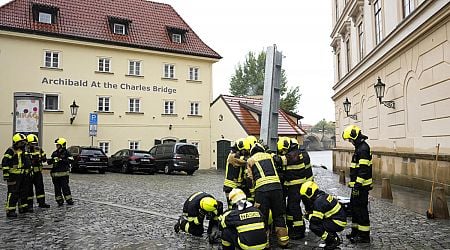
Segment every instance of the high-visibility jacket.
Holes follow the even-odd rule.
[[[268,191],[273,190],[282,189],[280,181],[272,156],[268,153],[258,152],[249,158],[247,165],[247,172],[248,176],[253,182],[256,191]]]
[[[223,229],[228,228],[232,228],[236,229],[237,234],[238,238],[237,241],[241,249],[263,249],[267,247],[269,243],[268,242],[266,231],[265,229],[264,218],[260,210],[252,206],[251,203],[246,203],[249,205],[240,211],[236,208],[225,212],[221,219],[220,227]],[[227,246],[231,246],[232,242],[225,242],[222,239],[222,245]]]
[[[309,156],[307,152],[303,151],[298,148],[290,150],[287,154],[280,157],[282,162],[282,167],[284,179],[284,185],[286,186],[297,185],[302,184],[309,180],[312,180],[312,171]]]
[[[371,188],[373,184],[372,177],[372,156],[370,146],[366,143],[364,139],[362,139],[357,141],[355,145],[355,150],[353,155],[351,164],[350,169],[350,178],[349,187],[355,187],[355,185],[361,187]]]
[[[312,199],[313,201],[313,212],[309,215],[309,219],[311,223],[320,223],[324,220],[330,220],[337,225],[343,228],[347,225],[346,219],[346,215],[344,210],[338,200],[332,196],[320,190],[317,190]]]
[[[6,150],[2,160],[2,164],[3,176],[7,177],[11,174],[23,174],[28,173],[31,169],[31,164],[29,156],[27,152],[20,149],[15,149],[11,147]]]
[[[206,215],[210,215],[212,220],[213,219],[218,220],[218,216],[222,215],[223,209],[223,204],[219,201],[217,201],[218,205],[218,206],[217,210],[212,212],[208,212],[202,209],[200,205],[200,202],[202,198],[209,197],[214,198],[213,196],[207,193],[203,192],[198,192],[193,194],[185,201],[185,202],[183,206],[183,214],[186,218],[187,216],[188,221],[198,225],[202,223]]]
[[[53,166],[50,172],[50,173],[52,177],[56,177],[69,176],[70,164],[73,159],[73,158],[69,152],[65,148],[61,148],[54,151],[51,156],[51,163],[53,163]]]
[[[246,163],[244,156],[240,156],[237,154],[233,152],[232,152],[228,155],[226,169],[225,173],[224,188],[223,188],[225,192],[229,192],[234,188],[236,188],[241,187],[242,181],[243,183],[244,174],[244,170]]]
[[[29,153],[31,159],[31,163],[33,168],[33,172],[42,172],[43,162],[46,162],[46,155],[44,151],[39,147],[33,147],[33,148]]]

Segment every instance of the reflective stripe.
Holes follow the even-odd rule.
[[[307,180],[306,178],[302,178],[302,179],[293,180],[289,181],[285,181],[284,184],[285,186],[289,186],[302,184],[308,181]]]
[[[10,169],[9,172],[9,173],[16,174],[23,174],[26,172],[24,171],[26,170],[22,169],[12,168],[14,169]]]
[[[189,217],[187,218],[189,222],[193,222],[197,225],[201,224],[200,223],[198,217]]]
[[[4,154],[4,157],[7,158],[12,159],[12,155],[8,154]]]
[[[9,170],[11,168],[9,166],[5,166],[4,165],[3,170]]]
[[[270,176],[266,177],[263,177],[256,180],[256,184],[255,187],[256,189],[264,185],[274,183],[280,183],[278,176]]]
[[[283,237],[278,237],[279,241],[285,242],[289,240],[289,236],[281,236]]]
[[[226,247],[231,246],[231,243],[222,239],[221,242],[223,246],[228,246]]]
[[[361,183],[363,187],[364,186],[371,185],[373,181],[372,182],[372,178],[366,180],[366,179],[359,177],[357,177],[356,182]]]
[[[64,198],[61,196],[56,196],[55,199],[57,201],[61,200]]]
[[[350,182],[349,181],[348,186],[353,188],[355,183],[356,182]]]
[[[300,170],[305,168],[305,164],[303,162],[302,164],[294,165],[290,165],[286,167],[286,170]]]
[[[63,172],[57,172],[51,173],[51,176],[54,177],[58,177],[69,176],[69,172],[67,171]]]
[[[344,228],[345,228],[347,224],[346,220],[345,222],[343,221],[333,219],[332,221],[336,224]]]
[[[304,224],[303,220],[301,221],[294,221],[293,224],[294,227],[299,227],[304,226]]]
[[[221,216],[221,220],[220,218],[222,228],[226,228],[226,222],[225,224],[226,216],[228,216],[231,212],[231,210],[230,210],[226,212]]]
[[[242,248],[244,250],[258,250],[267,248],[269,244],[268,244],[267,240],[266,243],[261,244],[252,246],[250,246],[243,244],[240,240],[238,236],[238,243],[241,249]]]
[[[27,197],[27,200],[33,200],[34,198],[32,195],[31,197]]]
[[[360,159],[358,163],[360,164],[367,165],[372,165],[372,161],[367,159]]]
[[[189,233],[189,228],[190,224],[188,223],[186,223],[185,226],[184,231],[187,233]]]
[[[350,168],[358,168],[359,166],[359,164],[355,163],[352,162],[350,166]]]
[[[204,192],[198,192],[194,194],[189,198],[189,201],[191,201],[197,196],[202,193]]]
[[[236,182],[226,179],[224,181],[224,186],[226,186],[232,188],[237,188],[238,186],[238,184]]]
[[[41,172],[42,171],[42,167],[35,167],[33,168],[34,172]]]
[[[44,198],[45,198],[45,194],[41,194],[43,195],[37,195],[36,197],[37,199]]]
[[[370,230],[370,226],[366,226],[358,225],[358,230],[360,231],[369,232]]]
[[[310,219],[312,216],[317,217],[320,219],[323,219],[324,215],[323,213],[318,211],[314,210],[312,214],[310,215]]]
[[[336,213],[341,209],[341,206],[338,202],[333,209],[329,210],[329,211],[324,213],[324,214],[326,218],[330,217]]]
[[[258,223],[253,223],[236,227],[236,228],[239,234],[240,233],[261,229],[264,229],[264,222],[256,222]]]
[[[22,204],[17,207],[22,208],[28,207],[28,204]]]
[[[289,215],[287,215],[287,220],[293,220],[293,216]]]
[[[328,234],[329,233],[325,231],[322,235],[321,238],[323,240],[325,240],[327,238]]]
[[[63,197],[67,200],[72,199],[72,196],[70,195],[68,195]]]

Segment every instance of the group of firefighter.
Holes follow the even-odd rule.
[[[204,232],[203,222],[205,218],[209,220],[207,231],[208,238],[210,243],[221,241],[222,249],[264,249],[270,246],[270,234],[275,233],[277,240],[277,244],[281,247],[286,249],[289,245],[289,239],[301,239],[305,237],[305,220],[309,220],[309,229],[323,240],[325,249],[335,249],[341,244],[341,240],[337,233],[343,231],[347,224],[347,216],[341,203],[334,197],[321,190],[315,182],[308,153],[299,144],[296,139],[287,137],[279,137],[277,143],[277,152],[271,152],[252,135],[235,141],[228,156],[223,190],[226,196],[228,209],[224,213],[222,203],[206,192],[198,192],[191,195],[184,203],[183,212],[174,227],[175,232],[183,231],[195,236],[202,236]],[[343,132],[342,137],[353,144],[355,148],[350,167],[350,181],[348,185],[351,189],[350,201],[352,221],[351,233],[345,236],[353,243],[370,243],[370,225],[368,209],[368,194],[372,187],[372,158],[370,148],[366,141],[368,136],[363,135],[360,128],[354,125],[349,125]]]
[[[67,141],[63,138],[57,138],[55,141],[56,149],[52,154],[50,159],[47,159],[45,152],[39,147],[38,137],[34,134],[29,134],[15,133],[12,138],[12,146],[7,149],[2,160],[3,179],[7,184],[7,197],[5,206],[7,218],[13,218],[17,217],[16,209],[20,213],[29,213],[34,212],[33,207],[35,198],[40,208],[48,208],[51,206],[45,202],[45,195],[42,169],[43,171],[43,163],[47,162],[49,165],[53,165],[50,173],[54,186],[56,203],[60,206],[64,205],[64,199],[68,205],[74,205],[70,190],[69,183],[69,173],[71,157],[66,148]]]

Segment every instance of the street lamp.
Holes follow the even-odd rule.
[[[71,118],[70,119],[70,124],[73,124],[73,122],[77,114],[79,106],[76,104],[75,99],[72,104],[68,107],[70,107]]]
[[[395,102],[393,101],[382,101],[383,96],[384,98],[385,87],[386,85],[382,82],[380,77],[378,77],[377,82],[374,86],[377,98],[379,99],[380,104],[384,104],[386,107],[395,109]]]
[[[346,112],[347,117],[349,117],[355,120],[357,120],[357,115],[355,114],[351,114],[349,115],[350,110],[351,106],[351,102],[349,101],[347,97],[346,98],[346,99],[344,103],[343,102],[345,112]]]

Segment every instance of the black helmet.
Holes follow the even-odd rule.
[[[259,143],[255,143],[250,150],[250,154],[253,155],[259,152],[265,152],[265,150],[264,146]]]

